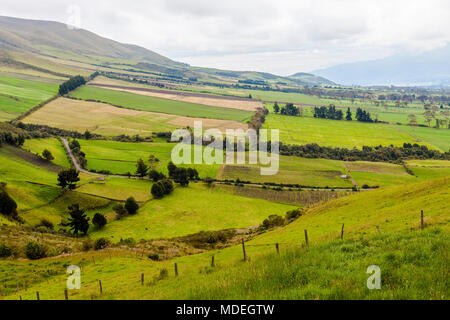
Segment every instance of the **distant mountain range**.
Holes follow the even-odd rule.
[[[7,61],[9,65],[25,66],[22,62],[15,61],[7,52],[17,52],[44,56],[48,58],[54,57],[65,60],[76,61],[96,67],[110,68],[116,70],[143,70],[149,72],[161,73],[191,79],[200,79],[211,82],[224,81],[239,81],[244,84],[297,85],[316,85],[333,83],[326,79],[309,74],[298,73],[290,77],[284,77],[263,72],[247,71],[233,71],[189,66],[188,64],[177,62],[145,48],[130,44],[125,44],[102,37],[83,29],[75,30],[69,29],[66,24],[49,21],[32,20],[0,16],[0,63]]]
[[[396,85],[433,86],[450,86],[450,45],[445,45],[447,46],[415,55],[396,55],[382,59],[367,61],[343,64],[324,69],[312,71],[315,74],[327,78],[337,83],[348,85]]]

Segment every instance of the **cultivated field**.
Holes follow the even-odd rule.
[[[302,186],[340,188],[351,188],[353,185],[349,179],[343,179],[339,176],[346,174],[346,170],[339,161],[323,159],[309,159],[294,157],[280,156],[279,166],[279,170],[277,174],[272,176],[261,176],[259,166],[255,165],[225,165],[219,178],[224,179],[235,180],[239,178],[242,181],[248,181],[258,183],[272,182],[282,184],[298,184]]]
[[[173,91],[157,89],[152,87],[140,85],[136,86],[132,83],[127,83],[123,81],[117,81],[104,77],[96,77],[95,79],[89,82],[89,85],[95,86],[112,90],[115,90],[148,96],[185,102],[204,105],[250,111],[254,111],[259,107],[263,106],[262,102],[245,99],[237,99],[227,98],[224,96],[215,96],[203,94],[185,92],[172,90]]]
[[[131,93],[104,89],[91,86],[83,86],[72,92],[69,96],[84,100],[89,100],[105,102],[113,105],[131,109],[169,114],[192,117],[213,119],[230,120],[241,122],[248,120],[252,114],[251,112],[235,109],[207,106],[199,104],[191,103],[140,95]]]
[[[227,129],[242,129],[246,130],[247,125],[236,121],[188,117],[172,115],[161,113],[141,111],[115,107],[108,104],[63,98],[58,98],[26,117],[22,122],[46,125],[76,131],[83,133],[87,130],[94,133],[111,136],[123,134],[132,135],[150,136],[154,132],[163,132],[172,131],[177,128],[182,128],[188,126],[193,127],[195,121],[202,121],[203,128],[218,128],[223,131]]]

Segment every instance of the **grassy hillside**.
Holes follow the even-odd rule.
[[[65,266],[74,264],[83,266],[82,291],[69,291],[70,299],[245,299],[408,299],[448,299],[448,219],[442,199],[447,199],[450,182],[448,178],[430,182],[424,182],[358,194],[350,197],[338,199],[311,209],[296,221],[286,227],[258,236],[246,244],[248,263],[242,263],[242,248],[238,246],[211,252],[181,257],[170,261],[155,262],[123,251],[113,251],[110,260],[108,252],[97,252],[35,262],[31,265],[20,261],[0,261],[0,267],[7,277],[14,266],[16,277],[7,279],[8,287],[15,288],[18,282],[22,287],[30,268],[37,271],[32,280],[28,280],[27,290],[21,290],[21,296],[25,299],[35,299],[36,291],[40,291],[41,299],[62,299],[64,295],[63,289],[66,281]],[[369,265],[379,265],[381,270],[382,290],[367,290],[366,283],[368,276],[366,270]],[[425,231],[419,231],[419,210],[425,208]],[[305,227],[310,237],[310,244],[307,250],[303,247]],[[338,240],[342,221],[345,223],[344,241]],[[18,299],[17,291],[9,289],[7,299]],[[173,262],[178,262],[179,277],[174,277]],[[215,255],[216,268],[209,267],[212,253]],[[280,256],[275,254],[275,242],[280,243]],[[140,285],[140,274],[145,273],[145,286]],[[102,279],[103,295],[98,290],[98,279]],[[43,274],[47,269],[52,275],[49,280]],[[375,225],[379,225],[382,235],[377,233]],[[161,270],[166,270],[167,276],[161,276]],[[92,262],[92,255],[97,263]]]
[[[417,143],[416,139],[406,133],[397,130],[396,127],[384,124],[364,123],[353,121],[341,121],[300,117],[285,116],[270,114],[266,119],[264,127],[268,129],[280,129],[280,141],[289,144],[296,144],[317,143],[324,146],[341,147],[349,148],[367,146],[375,146],[380,145],[387,146],[392,144],[396,146],[400,146],[404,143]],[[423,143],[421,144],[432,145],[432,143]]]

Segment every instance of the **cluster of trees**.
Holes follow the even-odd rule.
[[[300,107],[295,107],[293,103],[288,103],[283,107],[280,108],[278,104],[276,103],[275,103],[273,108],[275,113],[280,113],[281,115],[296,116],[302,116],[303,114],[303,109]]]
[[[44,149],[42,153],[42,158],[43,158],[48,161],[50,161],[54,160],[54,156],[52,154],[48,149]]]
[[[133,197],[129,197],[125,202],[125,204],[118,204],[113,207],[113,209],[117,214],[120,218],[126,215],[132,215],[136,214],[139,209],[139,206]]]
[[[370,113],[360,108],[357,108],[356,115],[356,117],[357,121],[364,122],[373,122],[372,118],[371,117]]]
[[[86,168],[87,163],[87,159],[85,157],[85,153],[81,151],[81,147],[79,143],[76,139],[74,139],[69,143],[69,147],[72,152],[73,155],[76,159],[82,168]]]
[[[98,139],[103,137],[100,135],[91,133],[87,130],[84,134],[76,131],[65,130],[63,129],[50,127],[50,126],[34,124],[27,124],[20,122],[16,123],[15,122],[15,126],[25,131],[27,131],[32,138],[44,138],[54,136],[61,137],[68,137],[76,139]]]
[[[72,77],[68,80],[60,85],[59,89],[59,93],[60,95],[64,95],[75,89],[80,86],[85,84],[86,82],[85,78],[79,75]]]
[[[450,151],[442,154],[440,151],[429,149],[425,146],[416,144],[409,144],[405,143],[403,147],[387,146],[374,146],[376,147],[365,146],[361,149],[353,149],[326,147],[320,146],[318,144],[294,145],[289,145],[280,143],[280,155],[295,156],[307,158],[318,158],[349,161],[362,161],[385,162],[400,162],[405,159],[433,159],[450,160]],[[269,147],[270,149],[270,142],[268,142]]]
[[[338,120],[342,120],[343,118],[343,114],[342,110],[338,109],[336,109],[335,105],[331,104],[330,104],[328,108],[324,106],[318,107],[314,107],[314,117],[317,118],[329,119]]]
[[[25,140],[25,136],[21,134],[14,134],[10,132],[0,132],[0,148],[2,144],[7,144],[19,147],[22,146]]]
[[[262,108],[257,108],[256,112],[254,113],[252,117],[248,123],[248,127],[257,131],[258,133],[259,131],[259,130],[262,126],[264,124],[266,115],[270,112],[264,107]]]
[[[159,199],[160,199],[166,195],[170,194],[173,190],[174,189],[172,181],[171,181],[167,179],[163,179],[153,184],[152,189],[151,187],[151,192],[154,198]]]

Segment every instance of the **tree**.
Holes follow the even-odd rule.
[[[174,175],[177,168],[175,164],[171,161],[170,161],[167,168],[168,168],[169,176],[169,177],[174,178]]]
[[[152,154],[149,155],[149,161],[148,159],[150,169],[153,170],[154,168],[154,164],[159,160]]]
[[[85,210],[79,208],[79,204],[74,204],[68,207],[69,211],[70,218],[68,223],[63,223],[63,226],[69,226],[71,231],[76,235],[78,235],[78,232],[82,232],[85,236],[86,235],[89,228],[89,222],[90,218],[86,217]]]
[[[139,208],[139,205],[138,205],[133,197],[129,197],[126,201],[124,206],[128,213],[129,214],[134,215],[132,214],[136,214]]]
[[[192,168],[188,168],[187,171],[188,178],[191,180],[197,180],[199,179],[199,175],[197,170]]]
[[[77,183],[80,179],[79,177],[79,173],[76,169],[72,168],[70,168],[65,170],[61,170],[58,174],[58,186],[62,187],[63,190],[67,187],[71,190],[75,189],[76,185],[76,181]]]
[[[409,125],[413,125],[411,126],[417,125],[417,119],[415,114],[409,114],[408,117],[410,120]]]
[[[76,139],[74,139],[69,143],[69,147],[71,150],[79,148],[77,149],[81,149],[81,147],[79,143]]]
[[[160,182],[154,183],[151,189],[151,193],[155,199],[159,199],[163,197],[165,193],[163,186]]]
[[[275,113],[278,113],[280,110],[280,108],[278,104],[276,102],[273,107]]]
[[[352,121],[352,113],[349,107],[346,114],[346,120],[348,121]]]
[[[48,161],[54,160],[54,158],[51,152],[47,149],[45,149],[42,153],[43,158],[47,160]]]
[[[106,225],[107,221],[103,214],[97,213],[96,213],[93,218],[92,221],[93,224],[99,229],[103,228]]]
[[[164,174],[159,172],[155,170],[151,170],[149,173],[149,179],[153,180],[155,182],[159,181],[166,178]]]
[[[171,181],[167,179],[164,179],[160,181],[160,182],[164,190],[165,195],[166,194],[168,194],[172,193],[173,189],[174,189],[172,181]]]
[[[137,166],[136,173],[136,174],[142,178],[146,175],[148,170],[148,167],[141,158],[137,161],[136,168]]]
[[[189,183],[188,175],[187,172],[186,168],[177,168],[174,173],[174,177],[173,177],[175,182],[180,184],[183,187],[188,185]]]

